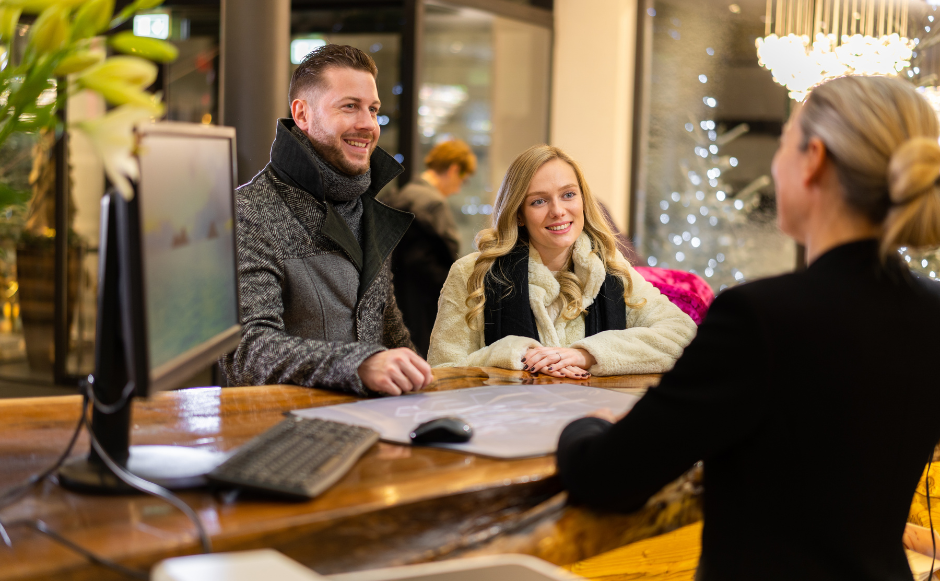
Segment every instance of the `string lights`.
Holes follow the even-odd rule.
[[[655,139],[651,136],[649,164],[656,175],[646,187],[641,211],[645,218],[637,236],[638,248],[650,266],[687,271],[700,275],[716,292],[770,272],[778,272],[793,264],[784,237],[777,234],[763,193],[771,183],[770,178],[749,168],[743,173],[751,178],[734,177],[745,162],[735,156],[732,148],[744,152],[748,146],[734,148],[733,143],[751,130],[748,124],[722,122],[720,118],[721,82],[722,60],[726,45],[711,25],[686,25],[681,35],[677,32],[684,23],[679,17],[664,9],[652,16],[662,20],[655,42],[664,44],[659,50],[681,60],[679,70],[669,72],[682,78],[681,97],[657,108],[653,125],[661,128]],[[674,84],[666,82],[663,76],[663,91]]]
[[[673,191],[659,201],[658,231],[665,232],[665,236],[653,236],[648,243],[648,265],[685,270],[702,275],[713,288],[718,291],[744,281],[746,277],[743,264],[754,242],[738,230],[748,222],[748,215],[760,206],[760,191],[771,183],[769,177],[764,174],[737,192],[723,177],[738,165],[738,158],[720,153],[723,147],[750,130],[745,123],[726,131],[710,119],[698,120],[690,119],[684,128],[690,138],[692,155],[679,161],[680,170],[685,179],[682,191]],[[714,98],[705,96],[702,103],[712,108],[718,104]]]

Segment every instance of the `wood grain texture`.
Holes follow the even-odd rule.
[[[463,454],[447,450],[380,443],[373,447],[338,484],[313,501],[292,503],[245,495],[233,501],[200,489],[179,495],[202,517],[217,551],[273,547],[321,572],[337,572],[439,559],[477,552],[527,551],[559,564],[575,562],[621,544],[671,530],[700,518],[699,491],[688,475],[672,486],[672,492],[632,515],[597,515],[566,505],[555,477],[553,456],[508,461]],[[165,557],[198,552],[198,542],[190,521],[161,501],[145,496],[87,496],[66,491],[53,482],[44,482],[18,503],[0,511],[4,523],[37,518],[64,536],[101,555],[132,567],[147,568]],[[176,444],[219,451],[235,448],[280,421],[286,411],[356,401],[354,396],[293,386],[188,389],[134,402],[132,444]],[[80,397],[66,397],[0,400],[0,491],[52,464],[66,444],[80,413]],[[13,550],[0,545],[0,579],[105,579],[120,578],[25,527],[10,525]],[[521,372],[492,369],[460,368],[434,371],[436,380],[428,390],[447,390],[483,385],[562,382]],[[657,383],[659,375],[591,379],[587,385],[637,392]],[[87,454],[88,442],[83,435],[74,456]]]
[[[908,520],[910,523],[929,528],[933,525],[934,529],[940,528],[940,461],[934,460],[926,466],[914,494]]]
[[[566,567],[572,572],[585,578],[600,581],[693,581],[699,560],[702,528],[702,522],[683,527],[670,533],[640,541],[624,547],[616,549]]]

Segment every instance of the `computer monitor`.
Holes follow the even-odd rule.
[[[133,336],[145,335],[146,343],[135,345],[134,362],[145,362],[137,379],[137,395],[146,396],[156,391],[175,388],[239,343],[240,329],[235,243],[233,128],[170,123],[144,127],[140,132],[140,180],[137,187],[138,215],[132,226],[138,227],[143,283],[139,297],[145,312],[131,322],[143,325]]]
[[[179,123],[159,123],[138,129],[140,176],[132,200],[112,192],[103,198],[95,368],[92,378],[96,402],[92,415],[92,431],[110,458],[139,476],[170,487],[191,486],[223,459],[220,454],[169,446],[129,446],[132,397],[147,397],[158,391],[174,388],[237,346],[241,335],[238,292],[234,202],[235,168],[234,129]],[[70,489],[119,492],[127,488],[109,471],[93,448],[87,459],[68,464],[60,470],[60,481]]]

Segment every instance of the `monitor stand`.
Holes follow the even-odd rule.
[[[213,470],[228,457],[225,453],[178,446],[147,445],[129,447],[129,456],[123,467],[136,476],[165,488],[175,490],[200,487],[208,484],[205,475]],[[68,461],[58,472],[59,483],[67,489],[79,492],[102,494],[125,494],[137,491],[117,477],[92,450],[88,457]]]
[[[196,487],[206,484],[205,475],[226,459],[227,453],[177,446],[130,446],[131,412],[134,393],[124,394],[125,387],[133,373],[129,371],[132,351],[126,339],[132,314],[124,294],[130,292],[128,244],[128,207],[137,200],[127,201],[119,194],[110,193],[102,199],[102,236],[98,250],[101,263],[96,330],[95,373],[90,380],[95,399],[104,410],[93,408],[90,430],[106,454],[114,463],[139,477],[167,488],[175,489]],[[59,482],[66,488],[77,491],[107,494],[125,494],[135,490],[116,476],[93,447],[87,457],[68,461],[58,472]]]

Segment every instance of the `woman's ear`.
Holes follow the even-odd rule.
[[[809,139],[804,154],[804,165],[803,178],[804,186],[809,186],[812,184],[818,184],[823,180],[827,165],[831,158],[825,145],[820,138],[814,136]]]

